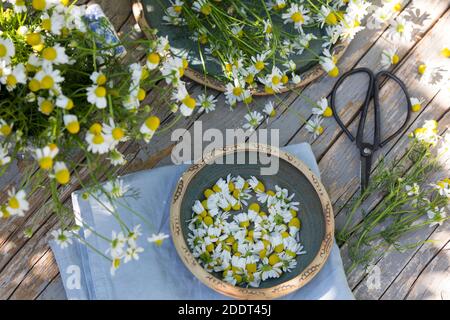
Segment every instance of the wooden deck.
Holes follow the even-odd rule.
[[[64,299],[65,295],[58,269],[48,245],[51,230],[57,227],[57,217],[52,215],[49,195],[42,189],[33,196],[31,209],[25,217],[15,217],[7,221],[0,222],[0,299]],[[412,235],[409,239],[434,240],[416,249],[403,253],[389,252],[375,263],[374,273],[368,275],[359,268],[348,275],[350,285],[357,299],[450,299],[450,222],[438,227],[426,228]],[[275,119],[262,124],[261,128],[280,128],[281,146],[309,140],[319,164],[323,181],[334,204],[337,227],[342,223],[344,216],[340,209],[359,189],[359,153],[331,118],[324,121],[325,133],[311,142],[310,136],[295,114],[299,114],[306,118],[310,117],[310,107],[297,94],[288,93],[280,96]],[[448,0],[416,0],[407,2],[400,15],[413,17],[415,22],[414,41],[401,46],[399,50],[401,61],[393,70],[407,85],[412,96],[423,97],[425,101],[422,111],[413,114],[408,133],[428,119],[438,119],[441,131],[450,126],[450,90],[435,84],[420,82],[416,74],[418,63],[436,55],[444,46],[450,47],[450,13]],[[386,38],[386,29],[376,30],[366,29],[356,37],[339,63],[341,72],[363,66],[380,71],[380,57],[382,50],[393,46]],[[170,135],[156,136],[148,146],[144,147],[129,142],[120,147],[127,155],[129,162],[123,173],[166,164],[171,147]],[[176,126],[190,128],[196,119],[202,120],[204,129],[212,127],[221,129],[239,127],[244,123],[245,108],[238,108],[232,112],[224,104],[224,95],[213,92],[218,97],[219,107],[212,113],[198,115],[179,121]],[[99,3],[121,34],[132,32],[133,37],[143,37],[136,29],[129,0],[99,0],[94,2]],[[340,113],[343,121],[354,128],[357,122],[356,114],[365,92],[365,82],[357,80],[352,80],[351,89],[344,99]],[[392,130],[404,110],[400,108],[403,102],[396,86],[390,82],[382,84],[383,105],[390,106],[383,130]],[[314,100],[330,94],[335,79],[324,77],[302,89],[302,94]],[[405,135],[396,139],[377,153],[389,159],[403,155],[409,138]],[[70,193],[80,187],[77,185],[70,185],[61,190],[67,206],[71,206]],[[6,187],[17,180],[15,172],[0,180],[1,187]],[[25,238],[22,232],[32,225],[39,227],[31,238]],[[130,60],[142,59],[143,51],[130,50]],[[381,199],[376,196],[364,207],[373,208]],[[190,82],[191,92],[198,93],[204,88]],[[379,271],[380,284],[373,287],[373,275]],[[162,112],[159,117],[169,122],[171,116],[169,112]],[[342,249],[344,263],[348,263],[344,245]]]

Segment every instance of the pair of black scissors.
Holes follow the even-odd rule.
[[[336,83],[332,91],[330,105],[332,109],[334,117],[338,124],[352,142],[356,141],[356,144],[360,151],[361,171],[361,188],[362,192],[368,187],[371,171],[372,159],[374,152],[381,148],[405,130],[408,124],[411,114],[411,103],[408,91],[404,83],[395,75],[388,71],[382,71],[375,74],[368,68],[356,68],[342,75]],[[345,79],[357,73],[367,74],[369,78],[369,82],[367,92],[363,104],[360,109],[360,118],[358,127],[356,137],[351,133],[341,120],[336,109],[336,95],[339,88]],[[401,87],[407,102],[406,109],[407,114],[404,122],[394,133],[381,141],[380,99],[379,101],[380,81],[383,76],[394,81]],[[374,131],[373,142],[368,142],[364,141],[364,130],[367,116],[369,109],[370,103],[373,98],[374,116]]]

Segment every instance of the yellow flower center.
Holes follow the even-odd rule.
[[[441,51],[441,55],[445,57],[446,58],[450,58],[450,49],[448,48],[443,48]]]
[[[47,156],[48,157],[44,157],[39,160],[39,165],[41,169],[46,170],[50,170],[52,168],[53,164],[53,159],[51,157]]]
[[[264,68],[265,65],[263,61],[257,61],[255,64],[255,68],[259,71],[263,69],[264,69]]]
[[[419,65],[418,69],[418,73],[422,75],[425,73],[427,66],[424,64],[420,64],[422,65]]]
[[[159,64],[160,60],[160,57],[158,53],[150,53],[148,56],[148,61],[152,64],[156,65]]]
[[[339,75],[339,71],[338,67],[335,66],[333,69],[328,72],[328,75],[331,77],[337,77]]]
[[[95,90],[95,95],[100,98],[102,98],[106,96],[106,91],[105,87],[102,86],[98,86]]]
[[[16,6],[24,6],[25,4],[25,0],[16,0]]]
[[[31,33],[26,36],[26,42],[31,46],[35,46],[41,43],[41,37],[39,33]]]
[[[414,112],[416,112],[420,111],[421,107],[422,106],[418,103],[419,104],[415,104],[411,106],[411,110]]]
[[[273,253],[275,254],[271,254],[269,257],[269,264],[273,266],[273,265],[277,264],[280,260],[280,259],[277,254]]]
[[[240,96],[242,93],[243,92],[241,87],[234,87],[233,90],[233,95],[236,96]]]
[[[0,127],[0,132],[3,136],[7,136],[11,134],[12,130],[11,126],[10,126],[6,124],[5,124]]]
[[[17,84],[17,80],[15,76],[11,74],[7,76],[6,81],[7,85],[12,86],[12,87],[16,85]]]
[[[280,83],[281,79],[280,77],[275,75],[275,76],[272,77],[272,84],[276,85]]]
[[[49,89],[53,87],[54,83],[54,82],[53,78],[49,75],[47,75],[43,77],[40,83],[41,87],[41,88],[45,89]]]
[[[194,108],[196,104],[196,100],[188,95],[189,96],[187,96],[182,100],[183,104],[185,104],[188,108],[192,109]]]
[[[163,239],[159,239],[155,241],[155,243],[157,246],[161,246],[163,243]]]
[[[405,28],[405,26],[401,24],[398,24],[396,28],[397,32],[402,33],[404,32]]]
[[[51,113],[53,111],[54,107],[53,103],[52,102],[48,100],[44,100],[41,104],[40,111],[43,113],[47,115]]]
[[[399,3],[397,3],[393,6],[393,10],[396,12],[397,12],[401,11],[402,7],[402,5],[399,1]]]
[[[28,85],[28,88],[33,92],[35,92],[39,90],[40,88],[40,82],[36,79],[31,79]]]
[[[101,134],[102,129],[102,125],[98,123],[94,123],[93,126],[92,124],[89,130],[92,134],[97,135]]]
[[[269,94],[273,94],[274,92],[274,91],[271,87],[267,86],[265,86],[265,92]]]
[[[289,80],[288,76],[287,75],[283,75],[281,79],[281,81],[283,84],[287,84]]]
[[[396,64],[398,63],[400,59],[398,55],[396,54],[395,53],[392,57],[392,64]]]
[[[327,16],[325,20],[328,25],[336,25],[337,23],[337,17],[335,13],[334,12],[330,12]]]
[[[254,76],[253,74],[249,74],[248,76],[247,74],[246,80],[245,78],[246,83],[251,84],[254,82]]]
[[[107,80],[106,76],[104,74],[100,74],[97,78],[97,81],[96,81],[99,86],[100,84],[100,86],[105,84]]]
[[[233,67],[231,63],[226,63],[225,68],[227,72],[231,72],[232,71],[232,67]]]
[[[79,122],[78,121],[75,121],[68,123],[66,127],[68,131],[72,134],[75,134],[79,132],[80,128]]]
[[[45,9],[46,7],[46,1],[44,0],[32,0],[32,5],[35,10],[37,10],[41,11]]]
[[[144,89],[140,88],[138,92],[138,96],[137,96],[139,101],[143,101],[145,99],[146,95],[146,93]]]
[[[323,116],[326,117],[331,117],[333,114],[332,109],[329,107],[327,107],[323,113]]]
[[[207,35],[203,34],[201,36],[200,34],[199,41],[201,44],[206,44],[208,42],[208,38]]]
[[[70,3],[70,0],[60,0],[60,2],[62,5],[67,7]]]
[[[11,207],[13,209],[18,209],[20,208],[20,204],[17,198],[15,197],[13,197],[9,199],[9,207]]]
[[[117,127],[112,130],[112,135],[115,140],[120,140],[124,137],[124,133],[125,134],[123,129],[119,127]]]
[[[44,30],[51,31],[52,23],[51,24],[51,19],[43,19],[41,25]]]
[[[66,110],[71,110],[74,106],[73,100],[72,99],[68,99],[67,103],[65,107]]]
[[[212,10],[212,7],[210,5],[206,4],[207,5],[203,5],[200,10],[202,14],[203,13],[204,15],[208,15],[211,14]]]
[[[160,124],[160,119],[158,117],[154,116],[150,116],[150,117],[146,119],[145,124],[147,127],[148,128],[153,131],[156,131]]]
[[[292,22],[293,21],[295,23],[304,23],[304,19],[303,15],[299,12],[296,12],[291,15]]]
[[[96,135],[95,134],[93,139],[94,140],[92,140],[94,144],[102,144],[104,142],[104,138],[103,135],[99,134]]]
[[[176,5],[174,6],[173,7],[174,11],[178,13],[180,13],[182,10],[182,6]]]
[[[55,180],[56,178],[57,182],[63,185],[68,183],[70,179],[70,172],[67,170],[69,169],[63,169],[55,173]]]

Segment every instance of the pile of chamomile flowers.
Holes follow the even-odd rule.
[[[238,176],[229,175],[225,178],[220,178],[214,185],[203,192],[205,198],[201,200],[196,200],[192,208],[192,218],[189,222],[188,243],[194,256],[207,271],[218,275],[222,280],[233,285],[248,287],[259,287],[262,281],[272,278],[278,278],[284,274],[292,271],[297,266],[297,256],[305,253],[299,239],[299,232],[301,225],[298,215],[298,202],[292,201],[295,195],[287,190],[276,185],[274,190],[267,190],[263,183],[252,175],[249,179]]]

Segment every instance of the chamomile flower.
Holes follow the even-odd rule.
[[[56,156],[58,154],[59,150],[56,146],[52,145],[48,145],[50,146],[46,146],[43,148],[38,148],[34,150],[34,154],[37,161],[41,169],[46,170],[51,170],[53,167],[53,160]]]
[[[94,71],[90,76],[90,81],[91,79],[92,83],[100,86],[104,86],[106,84],[107,80],[107,79],[106,75],[102,72]]]
[[[198,113],[200,113],[204,111],[207,113],[211,111],[214,111],[216,106],[217,101],[213,95],[211,95],[207,96],[206,94],[202,94],[197,97],[198,104],[200,107],[198,111]]]
[[[15,48],[14,44],[11,39],[7,38],[4,38],[0,36],[0,61],[4,61],[8,64],[10,62],[11,58],[15,56]]]
[[[52,33],[52,34],[57,35],[61,35],[62,30],[65,26],[65,16],[56,11],[53,11],[50,16],[48,12],[43,13],[41,16],[41,25],[42,29]]]
[[[450,198],[450,179],[448,178],[441,181],[437,182],[437,184],[432,184],[431,186],[435,188],[441,196],[445,197]]]
[[[80,124],[76,115],[69,114],[65,114],[67,115],[64,115],[63,119],[65,127],[70,134],[77,134],[80,130]]]
[[[391,21],[391,26],[388,31],[388,35],[391,39],[392,41],[397,42],[407,42],[411,41],[412,36],[413,26],[411,22],[406,20],[402,17],[398,16],[400,17],[398,17]]]
[[[414,138],[420,141],[433,146],[437,144],[439,140],[438,129],[437,131],[438,125],[437,121],[433,120],[426,120],[423,126],[415,129],[413,134]]]
[[[406,185],[405,187],[405,191],[406,191],[408,196],[411,197],[416,196],[418,195],[420,191],[420,187],[417,183],[413,183],[413,185]]]
[[[400,60],[400,59],[397,53],[397,49],[395,48],[391,49],[387,49],[383,50],[381,58],[381,64],[383,67],[384,68],[388,68],[392,65],[397,65]]]
[[[39,83],[39,88],[42,89],[48,90],[53,89],[51,90],[56,89],[58,88],[60,83],[64,81],[64,79],[61,75],[60,71],[51,67],[48,66],[43,68],[35,74],[34,79],[36,79]]]
[[[74,107],[74,103],[73,100],[62,94],[59,94],[56,99],[55,103],[57,107],[61,108],[68,111],[72,109]]]
[[[323,118],[319,116],[315,116],[307,121],[305,125],[306,130],[313,135],[313,139],[317,138],[318,136],[322,134],[324,129],[323,128],[322,126]]]
[[[25,67],[23,63],[21,63],[12,68],[12,69],[10,73],[0,78],[0,80],[4,85],[5,83],[8,90],[8,91],[12,91],[16,88],[18,84],[26,84],[27,80],[26,72]]]
[[[126,249],[125,254],[124,263],[128,263],[130,261],[135,260],[139,260],[139,254],[143,252],[145,250],[141,247],[135,246],[130,246]]]
[[[0,167],[1,167],[11,162],[11,158],[8,153],[9,145],[7,144],[5,145],[0,146]]]
[[[112,233],[110,244],[109,248],[105,252],[110,254],[112,258],[119,258],[119,259],[123,256],[125,252],[125,248],[127,241],[127,239],[123,233],[124,232],[117,232],[113,230]]]
[[[86,134],[85,139],[88,145],[87,150],[93,153],[102,154],[107,153],[111,148],[113,140],[112,136],[105,133],[102,125],[98,123],[94,123]]]
[[[384,25],[388,24],[392,17],[393,13],[393,11],[388,7],[390,6],[379,6],[381,7],[377,7],[373,13],[368,21],[367,26],[371,29],[377,29],[383,26]]]
[[[429,209],[427,212],[428,219],[432,220],[433,222],[428,226],[432,227],[438,225],[442,225],[443,221],[446,219],[447,215],[444,207],[438,208],[440,207],[436,207]]]
[[[111,148],[115,148],[116,147],[118,143],[125,141],[128,139],[126,132],[124,128],[115,124],[114,120],[111,117],[108,124],[104,124],[103,127],[104,133],[112,137],[112,141]]]
[[[8,195],[7,206],[6,208],[10,215],[12,215],[23,216],[25,212],[29,209],[29,204],[27,200],[26,199],[26,194],[24,190],[20,190],[16,192],[17,191],[13,187],[13,189],[8,191]]]
[[[317,18],[320,23],[320,25],[322,28],[325,24],[330,25],[336,25],[338,22],[338,14],[331,7],[322,5],[320,9],[320,13],[318,14]]]
[[[55,163],[54,168],[54,174],[52,175],[59,184],[63,185],[67,184],[70,180],[70,172],[64,162],[59,161]]]
[[[38,101],[39,111],[44,114],[46,115],[50,115],[54,109],[54,103],[50,98],[46,98],[38,97]]]
[[[410,99],[411,105],[411,109],[413,112],[417,112],[421,110],[422,106],[422,105],[425,101],[426,100],[422,98],[412,97]]]
[[[263,111],[268,117],[275,117],[276,113],[273,102],[271,101],[269,101],[269,102],[265,104]]]
[[[196,0],[192,5],[192,9],[206,16],[212,13],[212,8],[208,1],[209,0]]]
[[[303,33],[303,25],[308,24],[311,18],[308,16],[309,12],[309,10],[303,7],[305,6],[297,4],[296,3],[292,3],[287,12],[282,14],[282,19],[284,20],[284,24],[293,23],[295,28],[299,31]]]
[[[121,198],[129,191],[130,187],[130,186],[124,184],[124,180],[118,178],[113,180],[109,181],[104,185],[104,189],[107,194],[111,197],[115,199]]]
[[[149,142],[158,128],[160,124],[160,120],[158,117],[154,116],[150,116],[142,125],[140,129],[140,133],[144,135],[144,141]]]
[[[186,58],[183,58],[171,56],[164,60],[161,69],[161,73],[164,77],[167,84],[177,84],[182,76],[183,76],[186,69],[188,65]],[[149,67],[148,64],[147,62],[147,67]]]
[[[6,137],[10,135],[12,131],[13,125],[13,123],[8,124],[6,121],[0,118],[0,136]]]
[[[106,88],[104,86],[96,85],[98,84],[94,84],[92,85],[86,89],[87,93],[87,101],[92,104],[96,106],[97,108],[102,109],[106,108],[107,104],[107,97],[106,99],[107,92]]]
[[[332,110],[328,103],[327,99],[324,97],[321,98],[321,99],[317,101],[315,106],[313,107],[312,112],[315,115],[326,117],[331,117],[333,113],[332,114]]]
[[[323,51],[323,55],[319,58],[319,62],[324,70],[327,72],[330,77],[337,77],[339,74],[339,70],[337,66],[336,65],[337,61],[337,57],[334,55],[332,55],[328,49],[327,49]]]
[[[54,240],[58,246],[62,249],[64,249],[68,247],[68,246],[72,244],[72,235],[69,231],[60,229],[59,229],[51,231],[51,235],[53,236]]]
[[[234,106],[238,102],[242,101],[243,99],[243,94],[245,90],[245,85],[244,81],[240,80],[236,77],[233,82],[228,82],[226,85],[226,89],[225,94],[227,101],[230,106]]]
[[[147,239],[149,243],[154,243],[158,246],[160,246],[162,245],[164,240],[170,237],[169,236],[169,235],[163,233],[160,233],[156,234],[152,234],[152,236]]]
[[[261,83],[263,83],[265,87],[265,91],[268,93],[277,93],[281,91],[281,90],[285,88],[284,85],[283,80],[282,82],[283,75],[281,71],[278,67],[274,66],[273,67],[271,73],[267,74],[264,78],[260,78]]]
[[[57,44],[51,47],[47,47],[42,50],[42,52],[41,56],[43,60],[43,65],[45,66],[55,64],[53,65],[69,64],[69,58],[65,52],[65,50],[61,45]]]
[[[122,153],[116,149],[112,149],[114,150],[111,150],[109,155],[108,160],[110,160],[111,164],[115,166],[124,165],[127,161]]]
[[[26,4],[25,0],[8,0],[6,1],[13,5],[13,8],[15,12],[19,13],[26,12],[27,10]]]
[[[183,116],[190,116],[195,108],[197,104],[196,100],[190,96],[184,84],[180,83],[178,86],[176,93],[175,93],[173,98],[181,103],[179,109]]]
[[[264,27],[263,29],[265,36],[266,40],[270,40],[272,38],[273,32],[273,27],[271,21],[267,19],[263,20],[263,22]]]
[[[260,72],[264,69],[266,64],[265,61],[266,60],[268,55],[269,55],[269,52],[265,52],[261,54],[257,54],[256,56],[251,57],[252,63],[252,70],[251,70],[254,75],[258,74]]]
[[[248,113],[243,117],[248,121],[243,125],[243,128],[249,130],[253,131],[254,130],[261,124],[264,119],[264,118],[261,113],[260,113],[257,111],[253,111]]]

